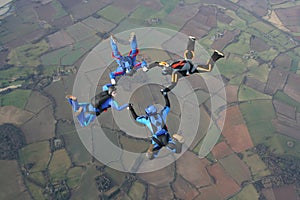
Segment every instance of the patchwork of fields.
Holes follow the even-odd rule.
[[[0,93],[0,125],[10,123],[22,130],[26,145],[18,150],[18,158],[14,160],[0,160],[2,178],[0,190],[0,199],[100,199],[217,199],[244,200],[280,198],[282,194],[289,193],[289,200],[299,198],[299,187],[300,119],[300,49],[299,20],[300,1],[222,0],[218,1],[180,0],[103,0],[48,0],[34,1],[20,0],[13,2],[9,15],[0,17],[0,88],[9,88]],[[213,97],[218,96],[219,90],[210,95],[204,81],[206,75],[193,75],[186,78],[195,90],[200,109],[201,119],[198,126],[198,131],[188,149],[177,161],[162,169],[152,172],[140,174],[131,174],[117,171],[98,162],[83,145],[77,132],[70,107],[65,98],[65,94],[71,94],[76,73],[85,57],[102,41],[107,39],[110,35],[140,27],[162,27],[197,37],[197,44],[204,48],[205,55],[195,52],[203,61],[216,49],[225,52],[225,58],[219,60],[211,73],[213,77],[219,71],[222,76],[227,97],[217,101],[226,101],[227,105],[212,113],[211,106]],[[112,142],[131,152],[147,152],[148,141],[129,137],[117,128],[110,111],[97,119],[105,128],[107,136]],[[138,59],[145,58],[147,62],[176,60],[182,56],[155,49],[141,49]],[[173,95],[170,102],[174,102],[168,122],[170,131],[177,132],[180,122],[180,110],[177,98]],[[206,158],[199,159],[198,155],[205,140],[205,135],[210,129],[214,134],[209,142],[218,141]],[[155,101],[160,97],[159,93],[152,92],[150,85],[141,97],[132,97],[130,101],[142,102],[146,99]],[[102,84],[108,80],[107,73],[115,69],[116,65],[102,66],[100,62],[98,67],[107,67],[106,73],[98,83]],[[0,145],[6,145],[11,139],[0,132]],[[141,43],[153,40],[138,34],[138,39]],[[94,71],[85,76],[97,76]],[[111,55],[107,55],[106,60],[111,59]],[[296,166],[291,174],[291,166]],[[175,45],[171,42],[163,45]],[[108,187],[103,186],[105,181]]]

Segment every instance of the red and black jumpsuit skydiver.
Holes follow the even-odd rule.
[[[182,76],[187,76],[196,73],[200,73],[209,72],[213,69],[215,62],[221,58],[224,58],[224,54],[222,52],[215,50],[211,57],[206,64],[201,64],[195,65],[192,61],[195,56],[194,50],[195,44],[195,37],[191,36],[189,36],[187,47],[184,53],[184,58],[183,60],[179,60],[169,64],[165,62],[159,62],[158,65],[162,67],[163,67],[162,74],[166,75],[171,73],[172,77],[172,84],[164,89],[166,90],[164,91],[169,91],[175,87],[177,83],[178,79],[178,73]]]

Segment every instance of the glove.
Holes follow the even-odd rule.
[[[160,91],[164,97],[165,96],[168,94],[166,93],[170,91],[170,89],[168,88],[163,88],[165,89],[161,89]]]
[[[130,103],[128,105],[128,110],[132,110],[133,109],[133,105],[134,104]]]

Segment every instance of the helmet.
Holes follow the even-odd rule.
[[[145,110],[146,114],[148,115],[155,114],[157,112],[157,108],[153,105],[148,106]]]
[[[109,87],[108,90],[108,94],[111,95],[113,91],[116,91],[117,90],[115,86],[114,87],[113,85]]]
[[[131,69],[133,64],[131,57],[127,56],[123,57],[121,59],[121,64],[123,69]]]

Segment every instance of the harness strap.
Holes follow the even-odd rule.
[[[185,60],[180,60],[180,61],[171,65],[171,66],[174,70],[175,68],[184,66],[185,62]]]

